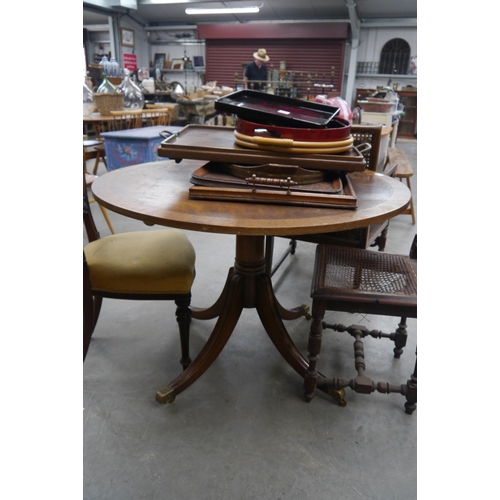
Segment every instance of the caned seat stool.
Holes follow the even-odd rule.
[[[409,415],[416,409],[417,395],[417,366],[415,361],[414,372],[406,383],[398,385],[381,382],[376,383],[365,374],[366,365],[362,338],[369,336],[376,338],[388,338],[394,342],[394,357],[400,358],[407,341],[407,318],[417,318],[417,278],[413,263],[409,257],[361,249],[357,249],[319,244],[316,250],[315,266],[311,290],[312,306],[312,318],[308,346],[308,367],[304,380],[305,399],[309,402],[314,396],[316,388],[321,388],[339,402],[340,406],[345,406],[345,388],[349,387],[356,392],[366,394],[377,391],[381,393],[399,393],[406,397],[405,410]],[[329,379],[319,374],[316,367],[320,352],[323,330],[328,328],[348,333],[355,339],[354,346],[356,376],[350,379],[336,378]],[[366,327],[358,325],[346,326],[339,324],[326,324],[323,320],[326,310],[401,317],[398,327],[393,333],[384,333],[377,330],[369,331]]]

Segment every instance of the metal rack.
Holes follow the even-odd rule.
[[[330,73],[315,73],[300,71],[277,70],[271,65],[268,71],[268,76],[267,80],[255,81],[261,84],[264,84],[268,93],[294,98],[310,99],[319,94],[327,94],[336,90],[333,84],[335,72],[335,68],[333,66]],[[235,86],[236,90],[244,88],[244,78],[236,72],[234,78]],[[253,91],[253,83],[249,82],[248,88]]]

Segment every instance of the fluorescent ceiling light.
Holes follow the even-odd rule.
[[[189,0],[150,0],[148,1],[143,1],[139,2],[142,4],[146,4],[150,3],[155,4],[171,4],[188,3],[191,1]]]
[[[225,8],[186,8],[185,13],[189,15],[202,14],[234,14],[255,13],[259,12],[260,8],[256,6],[251,7],[247,7]]]

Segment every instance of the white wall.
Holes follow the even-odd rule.
[[[411,56],[417,56],[417,27],[393,28],[377,27],[369,28],[365,28],[361,27],[360,32],[359,44],[356,57],[358,62],[379,62],[382,49],[387,42],[394,38],[402,38],[409,44],[411,51]],[[345,96],[346,101],[353,104],[355,97],[355,88],[367,88],[374,89],[378,86],[386,86],[390,77],[392,84],[398,83],[399,88],[410,85],[417,88],[417,75],[385,75],[381,76],[375,75],[355,76],[353,95]],[[346,51],[346,63],[345,68],[347,72],[348,62],[350,59],[351,48],[349,45]],[[344,82],[344,88],[347,88],[347,75],[345,75]]]
[[[417,56],[417,28],[362,28],[360,31],[360,43],[358,49],[358,54],[357,61],[379,62],[381,51],[384,45],[390,40],[394,38],[402,38],[410,45],[411,51],[411,56]]]
[[[176,43],[167,43],[148,45],[148,64],[154,62],[155,54],[165,54],[166,58],[171,61],[174,59],[182,59],[185,55],[193,61],[194,56],[202,56],[206,62],[205,43],[188,43],[184,44]],[[196,71],[164,71],[163,75],[169,82],[176,81],[187,86],[187,91],[198,89],[203,83],[203,77],[202,72]],[[151,38],[154,39],[154,32],[152,32]]]
[[[125,17],[121,19],[121,27],[129,27],[135,30],[136,44],[135,48],[119,47],[119,51],[137,53],[138,67],[150,67],[156,53],[163,53],[170,57],[170,60],[183,57],[185,52],[192,60],[194,56],[201,55],[206,59],[205,52],[205,47],[203,43],[184,45],[178,43],[150,44],[148,40],[155,40],[154,31],[146,31]],[[382,48],[390,40],[394,38],[403,38],[411,47],[411,56],[417,56],[417,28],[410,27],[402,28],[367,28],[361,27],[360,34],[360,42],[357,52],[357,61],[364,62],[379,62]],[[171,81],[178,81],[190,87],[198,88],[202,83],[201,73],[189,72],[163,73]],[[355,78],[355,88],[375,88],[380,85],[387,85],[388,76],[366,75]],[[417,86],[417,77],[412,75],[392,75],[392,83],[398,83],[400,88],[407,85]],[[346,53],[345,67],[348,68],[350,53],[350,47],[348,47]],[[104,45],[104,52],[109,51],[109,45]],[[98,33],[100,38],[105,34],[109,39],[109,34]],[[350,103],[350,97],[346,96],[346,100]],[[93,32],[90,36],[96,36]],[[120,53],[120,65],[122,64]]]

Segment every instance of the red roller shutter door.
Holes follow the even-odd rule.
[[[331,75],[332,67],[335,67],[333,83],[335,89],[341,92],[342,78],[345,49],[345,41],[333,39],[300,39],[259,39],[255,40],[241,39],[206,39],[206,81],[217,81],[217,85],[235,87],[235,72],[241,81],[243,76],[242,65],[253,61],[253,53],[259,48],[265,48],[271,59],[267,65],[269,69],[279,70],[281,61],[286,61],[286,71],[302,72],[311,75],[312,82],[331,83]]]

